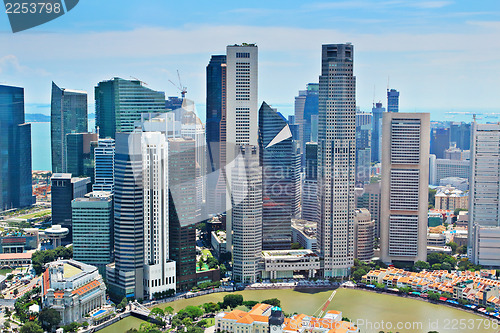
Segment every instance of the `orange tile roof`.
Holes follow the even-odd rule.
[[[86,293],[94,289],[100,285],[98,281],[94,280],[77,289],[72,291],[72,294],[77,294],[81,296]]]
[[[271,307],[271,305],[262,303],[259,303],[257,304],[247,313],[252,314],[261,315]]]
[[[43,284],[44,296],[46,295],[49,288],[50,288],[49,273],[48,269],[46,269],[43,274],[42,280],[43,278]]]
[[[54,292],[54,297],[57,298],[63,298],[64,294],[64,292]]]

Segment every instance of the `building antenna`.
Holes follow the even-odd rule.
[[[375,98],[376,86],[374,83],[373,97],[372,104],[374,108],[375,106]]]

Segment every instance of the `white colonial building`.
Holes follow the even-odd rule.
[[[49,264],[43,275],[42,292],[42,307],[49,307],[58,311],[61,316],[61,325],[66,325],[75,322],[79,322],[86,315],[93,311],[102,307],[106,302],[106,287],[100,274],[97,267],[89,265],[73,260],[59,260]]]

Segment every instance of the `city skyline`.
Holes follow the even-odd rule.
[[[442,1],[342,2],[304,4],[293,1],[278,16],[276,7],[259,1],[252,4],[253,8],[234,8],[234,5],[190,8],[188,4],[180,4],[174,8],[160,5],[155,1],[144,5],[133,25],[124,21],[131,12],[131,3],[123,2],[120,9],[112,8],[113,2],[102,5],[107,11],[95,13],[96,2],[88,1],[58,20],[19,34],[0,34],[0,42],[8,46],[0,58],[1,81],[26,88],[27,114],[47,109],[50,79],[64,86],[91,92],[95,83],[120,75],[124,78],[135,76],[148,83],[152,89],[165,91],[167,96],[178,95],[178,91],[167,80],[176,81],[176,69],[180,71],[183,82],[188,88],[188,96],[197,102],[203,114],[205,92],[204,67],[210,54],[222,54],[226,44],[246,42],[256,42],[261,50],[261,74],[259,78],[262,99],[279,108],[283,114],[291,114],[295,92],[307,83],[316,81],[319,70],[319,45],[332,41],[351,42],[357,46],[358,105],[367,112],[374,101],[383,101],[385,107],[387,84],[401,92],[400,112],[443,110],[493,111],[500,103],[499,98],[492,88],[500,83],[491,68],[500,67],[498,55],[499,43],[495,37],[500,29],[498,4],[492,1],[482,2],[481,7],[461,1]],[[210,20],[200,13],[204,9],[221,12]],[[174,15],[178,10],[191,13],[189,20],[184,14],[182,22]],[[147,21],[143,16],[154,5],[156,14]],[[7,18],[0,20],[0,31],[8,31]],[[65,54],[68,60],[54,59],[51,52]],[[468,46],[472,44],[481,44],[481,53]],[[174,49],[168,45],[170,40],[179,41]],[[148,43],[149,40],[163,40],[167,43]],[[278,86],[273,84],[275,76],[281,78]],[[92,99],[89,95],[89,109],[93,109]],[[99,45],[99,52],[92,51],[95,45]],[[140,47],[130,48],[122,45],[136,45]],[[161,15],[172,20],[159,20]],[[105,18],[115,24],[104,23]],[[57,52],[63,44],[64,52]],[[472,99],[467,96],[481,97]]]

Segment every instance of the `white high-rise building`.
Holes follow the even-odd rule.
[[[258,146],[258,112],[259,108],[258,101],[258,47],[254,44],[244,44],[240,45],[233,45],[227,46],[226,67],[226,110],[225,125],[226,131],[225,140],[226,160],[227,166],[225,172],[226,177],[225,181],[231,188],[232,184],[231,179],[232,173],[231,169],[234,163],[238,150],[235,146],[244,145]],[[233,247],[232,243],[233,231],[231,214],[227,214],[226,224],[227,234],[227,251],[232,252]],[[229,190],[226,194],[226,208],[229,212],[232,206],[232,202],[231,195],[232,189]]]
[[[113,193],[114,191],[114,169],[115,147],[115,140],[110,138],[104,139],[98,139],[98,143],[96,148],[94,150],[94,159],[95,163],[94,170],[94,178],[93,191],[105,191]]]
[[[478,124],[474,121],[472,122],[471,159],[470,190],[469,195],[469,245],[468,243],[469,256],[474,264],[498,267],[500,266],[500,123],[494,124]]]
[[[251,283],[256,282],[259,272],[259,266],[262,256],[262,169],[259,165],[259,151],[258,146],[244,145],[236,148],[240,151],[232,169],[232,184],[233,208],[231,213],[233,225],[233,278],[236,282]]]
[[[383,114],[382,149],[381,202],[380,209],[380,238],[381,260],[385,262],[401,261],[408,262],[425,261],[427,256],[428,191],[429,171],[429,155],[430,117],[429,113],[388,113]]]
[[[145,293],[150,299],[153,298],[155,293],[175,289],[176,284],[175,277],[175,262],[169,260],[169,230],[168,189],[168,142],[165,134],[158,132],[142,132],[141,145],[143,172],[143,179],[144,217],[144,283]]]
[[[319,253],[324,259],[322,270],[324,278],[339,276],[348,276],[354,260],[353,238],[355,170],[355,120],[356,110],[355,89],[356,83],[353,74],[353,45],[349,44],[328,44],[322,46],[322,70],[319,83],[318,183],[320,191],[320,218],[317,235]]]

